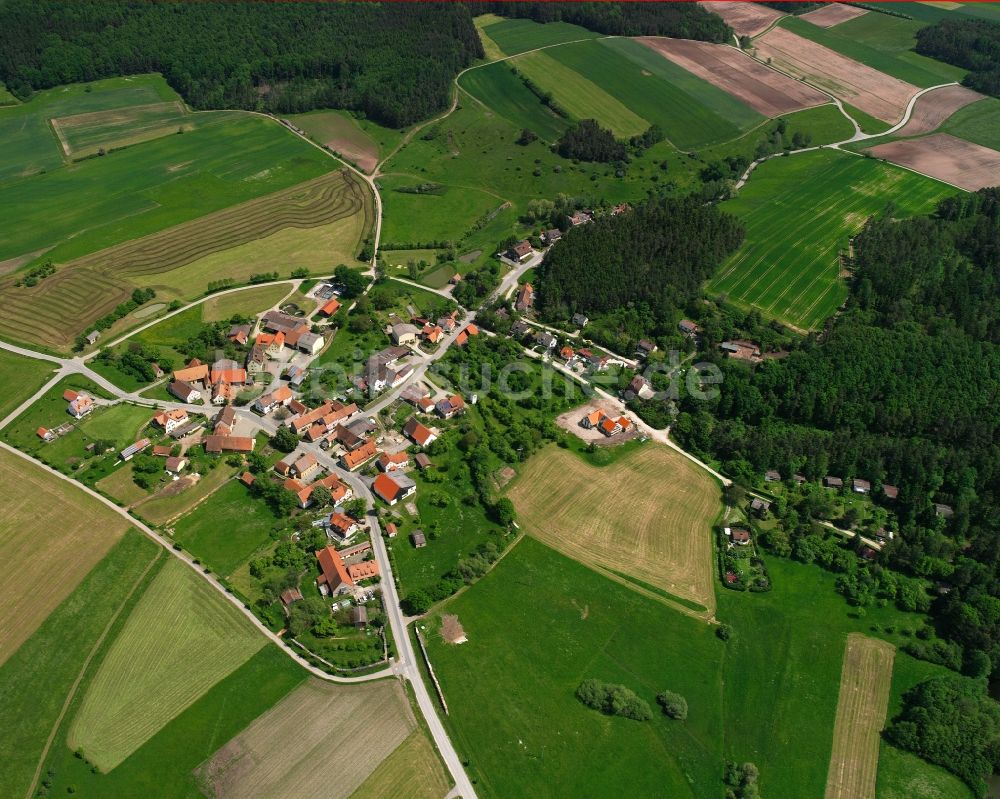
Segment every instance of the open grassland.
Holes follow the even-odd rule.
[[[858,634],[850,634],[847,639],[844,655],[832,750],[825,794],[826,799],[874,799],[879,755],[880,734],[885,724],[892,679],[892,670],[895,648],[888,642]]]
[[[707,10],[720,16],[734,31],[738,35],[755,36],[765,30],[776,21],[784,16],[782,12],[760,4],[739,1],[721,0],[703,1],[698,4]]]
[[[290,293],[292,286],[286,283],[266,285],[237,292],[214,296],[202,303],[202,321],[209,322],[229,320],[234,315],[254,316],[272,307]]]
[[[15,286],[16,274],[0,280],[0,298],[9,310],[0,326],[0,332],[16,337],[33,324],[42,326],[35,338],[50,346],[66,348],[75,336],[127,298],[135,286],[153,286],[175,296],[190,296],[204,290],[210,281],[229,276],[217,268],[206,268],[205,258],[266,237],[285,229],[308,229],[368,215],[367,187],[353,174],[343,169],[300,185],[88,255],[60,266],[56,274],[29,288]],[[264,264],[244,261],[239,277],[246,280],[252,272],[264,271]],[[357,247],[360,231],[353,225],[356,238],[348,246]],[[200,262],[182,273],[179,268]]]
[[[616,38],[568,45],[548,50],[544,55],[570,69],[642,118],[645,127],[655,123],[663,129],[668,139],[678,147],[689,148],[735,138],[745,130],[763,121],[762,117],[746,103],[689,71],[661,57],[633,39]],[[552,88],[557,101],[560,97],[557,89]]]
[[[95,482],[95,488],[102,493],[116,499],[125,506],[128,507],[145,498],[149,495],[149,491],[138,486],[134,481],[134,473],[131,463],[117,469],[107,476]]]
[[[309,680],[227,743],[199,768],[197,776],[206,794],[217,799],[288,799],[320,795],[334,799],[346,799],[414,730],[416,723],[402,687],[397,681],[382,681],[356,686],[335,685],[317,680]]]
[[[568,23],[558,22],[542,24],[526,19],[504,19],[483,25],[481,29],[492,42],[506,55],[513,55],[551,45],[591,38],[597,38],[600,34]]]
[[[712,85],[714,90],[723,94],[737,110],[742,108],[746,126],[762,121],[761,116],[772,117],[827,103],[830,99],[820,92],[760,64],[745,54],[730,47],[699,42],[658,37],[649,37],[638,40],[668,61],[672,68],[682,73],[686,70]],[[739,115],[733,113],[720,105],[718,113],[722,119],[739,119]],[[745,111],[748,107],[757,113],[748,116]],[[653,62],[662,66],[663,59]],[[694,90],[693,95],[703,94]]]
[[[493,61],[503,58],[504,54],[496,43],[490,38],[485,29],[488,25],[495,24],[503,21],[503,18],[493,14],[483,14],[475,17],[473,20],[475,26],[484,50],[484,54],[487,61]]]
[[[67,157],[78,159],[146,141],[179,132],[186,132],[192,129],[191,118],[180,100],[75,114],[51,119],[51,125]]]
[[[186,565],[173,559],[166,563],[128,618],[93,678],[69,730],[68,743],[71,749],[81,748],[89,760],[105,771],[113,769],[221,679],[245,662],[266,643],[247,621]]]
[[[269,540],[269,534],[278,519],[263,501],[251,498],[246,486],[234,479],[226,483],[190,512],[173,523],[173,538],[218,573],[226,576]],[[222,471],[223,467],[217,467],[212,474]],[[145,515],[145,506],[139,511]]]
[[[769,160],[757,168],[736,199],[725,202],[722,207],[744,220],[747,230],[745,243],[722,267],[709,284],[709,290],[745,307],[754,306],[769,316],[803,329],[815,329],[841,305],[846,295],[839,254],[872,214],[882,211],[890,201],[896,204],[899,215],[926,213],[955,189],[927,178],[874,161],[829,151],[819,151]]]
[[[417,178],[403,175],[390,174],[379,178],[383,204],[383,240],[388,243],[407,244],[457,240],[482,217],[499,206],[503,200],[483,190],[444,184],[430,192],[417,193],[399,190],[416,187],[425,182]]]
[[[36,93],[27,103],[11,105],[0,110],[0,140],[5,144],[0,156],[0,186],[23,177],[58,167],[64,163],[63,151],[49,121],[53,118],[166,102],[176,102],[179,98],[160,75],[139,75],[126,78],[113,78],[89,83],[58,87]]]
[[[4,390],[0,396],[0,420],[4,419],[37,390],[42,387],[53,373],[53,364],[20,356],[0,349],[0,385],[4,386]]]
[[[431,660],[442,684],[451,715],[443,719],[481,797],[611,796],[627,785],[629,795],[697,799],[717,795],[724,749],[721,693],[723,646],[707,625],[652,601],[525,537],[487,576],[440,608],[440,613],[456,614],[469,639],[461,645],[446,644],[440,635],[437,613],[428,620],[426,635]],[[580,682],[590,677],[627,685],[655,708],[655,695],[666,688],[685,695],[692,711],[684,724],[668,720],[654,709],[655,718],[645,723],[604,716],[583,706],[573,695]]]
[[[576,70],[566,65],[555,56],[556,50],[565,49],[561,47],[546,51],[531,52],[512,60],[517,69],[543,90],[552,94],[556,102],[571,116],[577,119],[594,119],[604,127],[608,128],[619,138],[627,138],[641,133],[649,126],[648,122],[624,103]],[[601,46],[593,43],[587,43],[592,49]],[[599,51],[593,49],[595,57]]]
[[[1000,98],[987,98],[959,110],[940,127],[941,131],[977,144],[1000,151]]]
[[[888,142],[871,148],[867,151],[878,157],[934,177],[966,190],[973,191],[1000,184],[1000,152],[957,138],[945,133],[936,133],[927,137]]]
[[[433,745],[424,730],[414,730],[406,740],[376,768],[351,796],[351,799],[439,799],[448,793],[450,785]]]
[[[459,86],[491,111],[500,115],[511,123],[531,130],[547,142],[555,142],[569,125],[569,121],[557,115],[541,102],[539,98],[527,88],[519,77],[513,73],[509,63],[495,63],[466,72],[459,80]]]
[[[48,616],[33,634],[0,667],[0,730],[0,756],[5,766],[0,772],[0,795],[19,799],[27,793],[39,759],[73,685],[106,627],[120,611],[137,582],[161,551],[159,547],[140,533],[130,530]],[[54,586],[48,584],[40,588],[35,601],[45,601],[45,596]],[[64,748],[61,739],[54,748]]]
[[[166,725],[128,758],[108,774],[92,769],[86,762],[73,756],[72,750],[62,743],[55,748],[47,766],[55,771],[51,796],[66,795],[72,787],[78,795],[94,799],[120,799],[124,797],[146,797],[150,799],[198,799],[203,796],[194,773],[195,769],[227,740],[237,734],[299,686],[307,673],[277,647],[268,645],[206,692],[202,697]],[[328,758],[335,756],[328,752],[322,755]]]
[[[650,445],[606,467],[594,467],[566,450],[551,447],[529,460],[508,492],[517,509],[523,531],[588,566],[622,574],[714,610],[714,575],[712,563],[711,527],[719,510],[719,489],[711,478],[682,456],[666,448]]]
[[[397,131],[380,126],[368,120],[355,118],[345,111],[322,110],[288,116],[289,121],[306,132],[311,138],[350,161],[364,171],[371,173],[378,160],[394,147],[401,140],[401,134]]]
[[[794,16],[787,17],[781,21],[780,26],[808,40],[815,42],[876,70],[921,88],[960,80],[967,74],[964,70],[913,52],[916,31],[925,26],[921,23],[879,13],[867,13],[828,29],[822,28]],[[830,12],[825,8],[819,10]]]
[[[55,247],[46,255],[58,264],[177,225],[263,195],[271,194],[335,170],[336,162],[272,120],[234,112],[207,112],[204,120],[189,134],[169,136],[18,180],[0,184],[0,211],[7,222],[0,230],[0,260],[51,247]]]
[[[757,56],[782,71],[828,92],[839,99],[887,123],[895,123],[902,118],[909,100],[919,89],[914,85],[891,76],[781,27],[777,27],[755,41]],[[813,33],[822,30],[802,22]]]
[[[60,603],[69,595],[123,534],[128,526],[128,522],[71,484],[4,450],[0,450],[0,492],[5,498],[4,513],[0,520],[0,664],[10,657]]]
[[[899,137],[914,136],[934,131],[944,122],[961,109],[970,104],[985,99],[984,96],[963,86],[946,86],[934,90],[922,96],[917,100],[910,118],[905,125],[894,134]]]

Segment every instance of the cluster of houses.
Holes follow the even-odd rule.
[[[608,437],[633,430],[633,424],[629,418],[623,415],[615,417],[607,413],[604,409],[598,408],[584,415],[579,422],[584,429],[595,429]]]
[[[248,383],[248,371],[232,359],[219,359],[210,366],[193,357],[186,366],[173,372],[172,380],[168,386],[168,391],[180,401],[189,404],[207,400],[216,405],[223,405],[236,398],[236,394]]]
[[[456,310],[436,320],[432,320],[425,317],[414,315],[408,323],[394,315],[390,317],[385,333],[389,335],[395,345],[415,347],[419,341],[429,345],[436,345],[447,334],[453,332],[458,325],[458,311]]]
[[[372,557],[371,542],[367,542],[339,551],[330,545],[315,553],[322,573],[317,579],[317,585],[323,596],[335,596],[348,592],[363,582],[380,576],[378,564]]]

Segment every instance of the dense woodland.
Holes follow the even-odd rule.
[[[22,100],[38,89],[107,77],[157,71],[196,109],[239,108],[288,113],[324,107],[350,108],[394,128],[426,118],[447,105],[453,76],[484,52],[466,6],[447,3],[228,3],[144,2],[140,0],[8,0],[0,4],[0,80]]]
[[[962,647],[962,663],[979,672],[985,655],[994,674],[1000,671],[1000,583],[998,579],[1000,508],[1000,347],[997,340],[997,272],[1000,262],[997,189],[943,201],[934,217],[891,222],[887,215],[872,220],[855,240],[855,273],[847,310],[823,336],[808,338],[784,359],[767,361],[754,369],[720,360],[726,378],[720,398],[709,405],[684,399],[673,432],[686,447],[720,461],[725,472],[739,477],[773,468],[814,479],[830,474],[898,485],[899,497],[892,507],[899,519],[899,534],[882,556],[891,565],[907,573],[948,584],[931,608],[940,634]],[[938,515],[934,502],[953,507],[953,517]]]
[[[586,119],[567,129],[557,143],[556,150],[562,157],[592,162],[614,162],[627,160],[627,151],[625,145],[615,139],[612,131],[602,128],[594,119]]]
[[[737,219],[693,198],[677,199],[658,198],[647,201],[628,213],[604,217],[570,230],[558,245],[548,252],[538,271],[539,307],[544,318],[563,321],[576,312],[592,314],[647,306],[654,317],[669,318],[700,293],[702,284],[726,257],[741,245],[745,229]]]
[[[954,20],[942,20],[933,25],[920,29],[917,33],[916,52],[971,71],[962,83],[978,91],[995,96],[1000,96],[1000,24],[991,21],[965,18]]]
[[[693,3],[643,2],[495,2],[472,2],[468,4],[473,14],[492,13],[505,17],[530,19],[540,23],[560,21],[578,25],[603,34],[632,36],[655,35],[698,40],[720,43],[728,41],[732,35],[731,29],[717,15],[710,13]]]

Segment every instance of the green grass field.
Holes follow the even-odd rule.
[[[985,98],[962,108],[945,121],[941,127],[941,131],[980,145],[1000,150],[1000,101],[996,98]]]
[[[513,55],[536,49],[541,47],[584,39],[597,38],[600,34],[588,30],[568,23],[558,22],[542,24],[526,19],[509,19],[485,25],[482,31],[507,55]]]
[[[469,640],[460,646],[447,645],[437,634],[436,613],[428,628],[430,657],[443,686],[451,714],[445,721],[483,796],[606,795],[627,783],[632,794],[698,798],[720,794],[720,769],[724,759],[755,762],[768,797],[823,796],[831,747],[843,652],[848,632],[894,626],[893,644],[907,640],[899,630],[917,627],[921,617],[887,608],[873,609],[861,620],[834,590],[835,576],[815,567],[775,558],[767,560],[775,590],[757,595],[718,590],[718,618],[733,627],[733,637],[725,645],[714,637],[712,628],[634,593],[526,538],[488,575],[437,612],[457,614]],[[572,695],[578,684],[589,676],[625,684],[654,706],[654,720],[643,723],[604,717],[582,706]],[[683,694],[691,709],[686,723],[666,721],[657,713],[654,694],[667,688]]]
[[[764,117],[745,104],[720,89],[688,72],[640,43],[625,37],[568,45],[548,50],[545,55],[570,68],[618,100],[650,124],[657,124],[663,129],[668,139],[681,149],[689,149],[736,138],[744,131],[764,121]],[[560,97],[557,90],[553,89],[555,96]]]
[[[385,242],[401,244],[420,244],[434,241],[457,240],[480,218],[501,204],[502,200],[482,190],[452,185],[444,186],[442,193],[407,193],[397,189],[417,186],[426,181],[407,175],[388,174],[378,180],[382,189],[383,211],[384,216],[382,236]]]
[[[0,349],[0,383],[8,388],[0,398],[0,420],[4,419],[13,410],[42,386],[53,374],[53,364],[17,355]]]
[[[251,498],[246,486],[236,480],[230,480],[188,514],[180,518],[174,525],[174,539],[220,575],[228,575],[270,539],[269,534],[278,519],[262,501]]]
[[[74,757],[70,748],[62,743],[55,748],[47,766],[55,771],[52,796],[64,796],[72,789],[80,796],[114,799],[121,797],[146,797],[150,799],[197,799],[204,797],[193,771],[223,744],[300,685],[307,673],[277,647],[267,645],[208,690],[195,702],[169,722],[110,773],[93,772],[85,762]]]
[[[58,117],[49,121],[59,141],[65,155],[74,160],[78,160],[164,136],[192,130],[205,116],[195,117],[189,114],[182,102],[178,101],[152,103]]]
[[[135,530],[127,533],[18,650],[0,668],[0,726],[5,732],[0,738],[0,754],[5,766],[0,772],[0,796],[23,797],[27,791],[46,742],[74,681],[105,628],[122,606],[136,582],[160,551],[158,546]],[[53,748],[57,751],[65,748],[60,739]]]
[[[82,748],[88,759],[106,772],[114,768],[223,678],[243,664],[266,643],[252,626],[186,565],[173,558],[167,562],[139,601],[96,672],[69,730],[68,743],[71,749]]]
[[[826,29],[792,16],[786,17],[778,24],[797,34],[887,74],[922,88],[963,79],[967,71],[918,54],[912,51],[915,41],[915,32],[925,25],[915,20],[909,20],[878,13],[869,13]]]
[[[183,135],[173,135],[60,168],[51,168],[45,173],[0,185],[0,211],[7,221],[0,233],[0,259],[15,257],[47,247],[56,247],[46,256],[61,263],[302,182],[336,169],[337,163],[272,121],[243,114],[214,112],[197,129]],[[1,112],[0,116],[29,109],[35,101]]]
[[[36,93],[27,103],[14,105],[0,109],[0,139],[6,144],[0,156],[0,187],[23,177],[61,166],[64,160],[62,148],[49,122],[53,118],[125,108],[141,105],[178,101],[179,97],[160,75],[151,74],[103,80],[90,83],[58,87]]]
[[[747,226],[746,242],[709,283],[708,290],[742,306],[759,308],[766,315],[805,329],[815,329],[840,306],[846,296],[846,286],[840,276],[839,251],[847,247],[849,236],[859,231],[868,217],[894,202],[901,214],[925,213],[955,190],[939,182],[875,161],[824,150],[770,160],[757,168],[737,198],[723,203],[723,209],[741,218]]]
[[[484,104],[489,110],[498,114],[514,125],[530,129],[547,142],[555,142],[569,125],[569,121],[557,115],[542,104],[538,97],[525,87],[524,83],[512,72],[509,63],[496,63],[469,71],[460,78],[459,85],[472,96]]]

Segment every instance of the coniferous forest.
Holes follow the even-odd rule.
[[[942,20],[933,25],[920,29],[917,33],[916,52],[970,70],[963,83],[971,88],[986,94],[1000,97],[1000,24],[986,20],[963,19],[959,20]]]
[[[195,109],[236,108],[288,113],[330,106],[358,111],[387,126],[399,127],[414,123],[446,107],[454,75],[483,53],[468,8],[458,3],[302,3],[146,2],[142,0],[59,0],[39,4],[33,0],[10,0],[0,4],[0,81],[22,100],[37,89],[113,76],[158,71]]]
[[[575,313],[595,314],[637,305],[649,306],[654,316],[669,318],[700,292],[702,284],[728,255],[742,243],[745,228],[736,218],[694,198],[680,199],[651,199],[625,214],[604,217],[572,230],[546,256],[538,271],[539,304],[544,317],[561,320]]]

